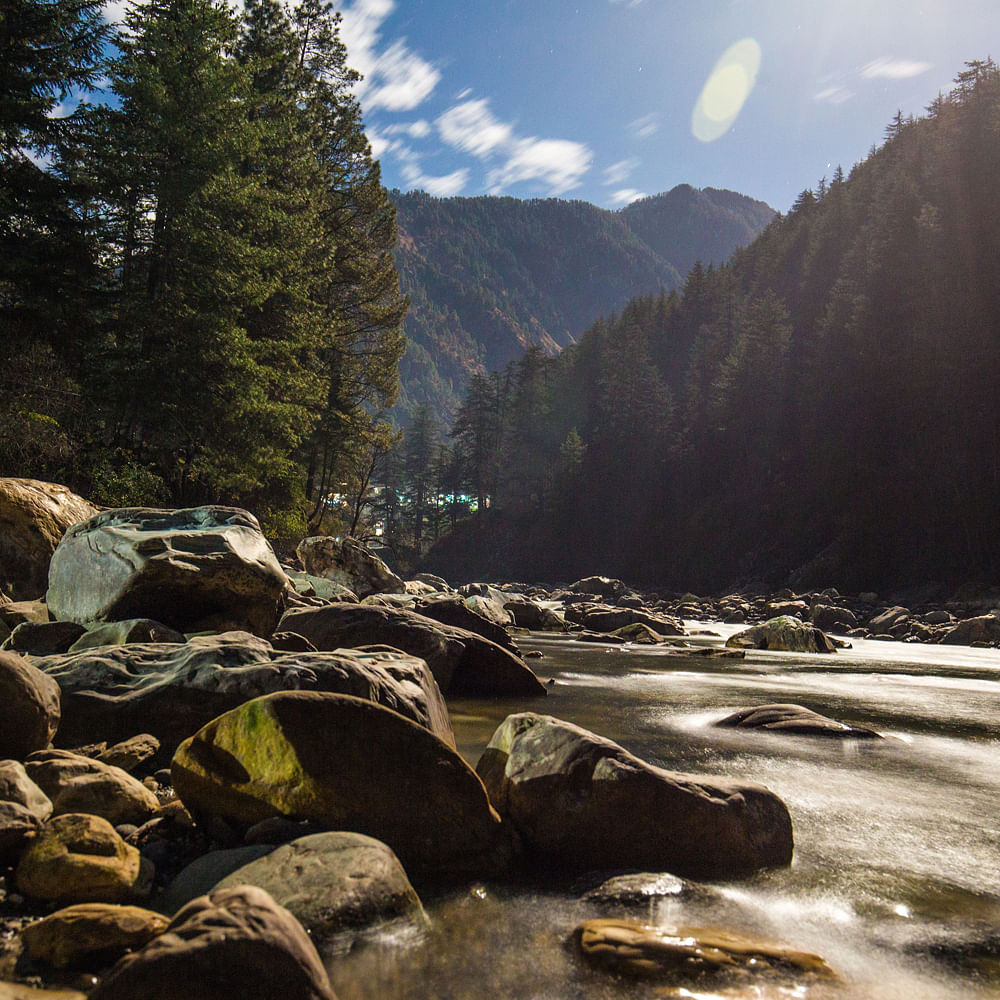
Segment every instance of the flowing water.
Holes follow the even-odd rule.
[[[611,738],[647,761],[672,769],[758,781],[779,794],[789,808],[796,833],[793,866],[737,882],[715,884],[691,902],[667,898],[633,915],[644,922],[718,927],[753,934],[823,956],[839,975],[838,987],[806,983],[755,988],[738,996],[898,1000],[1000,997],[1000,651],[858,640],[833,656],[750,652],[744,661],[670,656],[649,647],[596,645],[534,635],[520,639],[521,649],[540,648],[545,659],[530,661],[543,679],[554,678],[549,698],[522,704],[462,701],[450,705],[460,751],[473,766],[496,726],[508,713],[527,709],[557,716]],[[385,932],[328,965],[341,1000],[392,1000],[396,998],[562,998],[717,997],[709,988],[665,992],[661,986],[621,981],[582,968],[564,942],[579,920],[605,915],[579,896],[591,884],[477,886],[457,896],[428,903],[432,929],[423,935]],[[742,707],[775,702],[796,702],[836,719],[876,729],[888,738],[880,741],[840,741],[711,727],[711,723]],[[725,638],[736,628],[688,624]],[[705,637],[693,641],[718,645],[721,638]]]

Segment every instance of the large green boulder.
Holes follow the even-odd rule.
[[[806,653],[836,653],[836,647],[821,629],[812,624],[788,615],[782,615],[734,634],[726,643],[727,648],[735,648]]]
[[[248,826],[275,815],[311,821],[327,829],[355,831],[382,840],[394,850],[408,872],[454,877],[488,875],[506,863],[507,837],[480,781],[456,751],[421,726],[378,704],[352,696],[305,692],[282,692],[254,699],[214,720],[178,748],[171,766],[172,782],[182,802],[196,817],[218,816],[237,826]]]
[[[763,868],[790,864],[793,848],[792,825],[786,805],[775,794],[760,785],[668,771],[645,762],[613,742],[564,721],[532,712],[508,716],[495,732],[476,768],[496,808],[519,836],[528,861],[547,870],[632,869],[669,872],[691,878],[723,878],[743,876]]]

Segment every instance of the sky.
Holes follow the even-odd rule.
[[[445,196],[501,195],[581,199],[610,209],[684,184],[737,190],[786,212],[803,189],[814,188],[840,164],[846,172],[867,155],[897,111],[919,116],[940,91],[947,92],[966,61],[1000,54],[1000,3],[993,0],[527,0],[341,0],[348,63],[365,75],[358,89],[368,134],[387,187]]]

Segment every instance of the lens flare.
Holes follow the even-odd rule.
[[[761,62],[761,48],[754,38],[746,38],[734,44],[723,54],[714,67],[701,92],[692,114],[692,132],[697,139],[706,143],[714,141],[726,133],[733,124],[754,87]]]

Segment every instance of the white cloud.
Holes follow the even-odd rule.
[[[631,158],[619,161],[605,169],[603,182],[605,186],[614,186],[622,183],[639,164],[639,160],[634,158]]]
[[[865,65],[861,70],[861,76],[868,79],[878,78],[891,79],[902,79],[914,77],[922,74],[932,68],[931,63],[881,57]]]
[[[542,181],[553,195],[561,194],[580,185],[582,176],[589,170],[593,155],[586,145],[566,140],[537,138],[518,139],[510,156],[502,166],[490,172],[487,178],[487,184],[492,193],[498,193],[510,185],[526,181]]]
[[[650,113],[631,122],[629,126],[630,131],[639,138],[648,138],[657,132],[660,126],[659,117],[656,113]]]
[[[813,100],[823,102],[834,104],[841,104],[854,97],[855,93],[843,86],[829,86],[813,95]]]
[[[648,197],[647,193],[630,188],[616,190],[611,196],[611,200],[612,204],[621,205],[629,204],[639,199]]]
[[[438,131],[444,141],[455,148],[481,158],[489,157],[498,150],[509,147],[515,139],[512,126],[497,119],[490,110],[486,99],[460,103],[449,109],[436,120]]]
[[[630,8],[635,7],[641,4],[644,0],[609,0],[612,4],[619,5],[624,5]]]
[[[465,188],[469,178],[469,169],[463,168],[446,175],[436,176],[423,173],[416,163],[408,163],[403,166],[401,173],[408,186],[413,189],[421,189],[436,197],[449,197],[457,195]]]
[[[366,111],[382,108],[392,111],[407,111],[419,106],[434,90],[441,78],[439,70],[407,47],[405,38],[396,39],[379,52],[381,26],[396,6],[393,0],[356,0],[350,6],[342,9],[341,37],[348,49],[348,63],[365,77],[358,87],[358,95]]]

